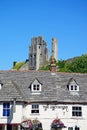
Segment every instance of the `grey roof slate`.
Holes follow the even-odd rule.
[[[15,97],[17,100],[18,101],[24,101],[29,103],[34,102],[56,102],[73,103],[77,102],[78,103],[87,103],[87,74],[73,73],[56,73],[56,75],[52,75],[51,72],[47,71],[0,71],[0,80],[3,84],[3,85],[0,91],[0,101],[12,101]],[[32,94],[30,88],[29,89],[30,84],[36,79],[40,80],[39,81],[42,85],[42,90],[40,94]],[[72,78],[74,79],[79,86],[79,92],[73,93],[72,93],[68,90],[67,86]]]

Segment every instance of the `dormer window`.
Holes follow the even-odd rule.
[[[31,92],[34,94],[40,94],[41,92],[42,84],[36,79],[31,83],[31,87],[29,88],[31,88]]]
[[[0,83],[0,91],[2,86]]]
[[[0,91],[1,89],[3,84],[0,80]]]
[[[69,80],[68,86],[67,84],[69,91],[79,91],[79,86],[76,81],[72,78]]]

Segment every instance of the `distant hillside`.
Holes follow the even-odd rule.
[[[55,63],[57,67],[57,71],[62,72],[70,72],[83,73],[87,73],[87,54],[84,55],[72,58],[65,60],[63,60],[55,61]],[[20,70],[28,70],[29,68],[28,63],[29,65],[29,61],[24,61],[26,62],[14,62],[13,68],[11,69]],[[49,70],[50,68],[50,62],[48,62],[48,63],[40,68],[40,70]]]

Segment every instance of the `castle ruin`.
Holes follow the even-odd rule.
[[[31,46],[29,46],[29,69],[32,70],[37,70],[41,67],[46,64],[46,62],[50,60],[49,51],[47,45],[47,43],[42,36],[37,36],[39,37],[33,37],[31,40]],[[52,57],[54,57],[57,61],[57,55],[58,51],[57,48],[58,50],[57,39],[56,38],[52,38]]]

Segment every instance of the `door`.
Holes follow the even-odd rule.
[[[7,125],[7,130],[12,130],[12,125],[8,124]]]

